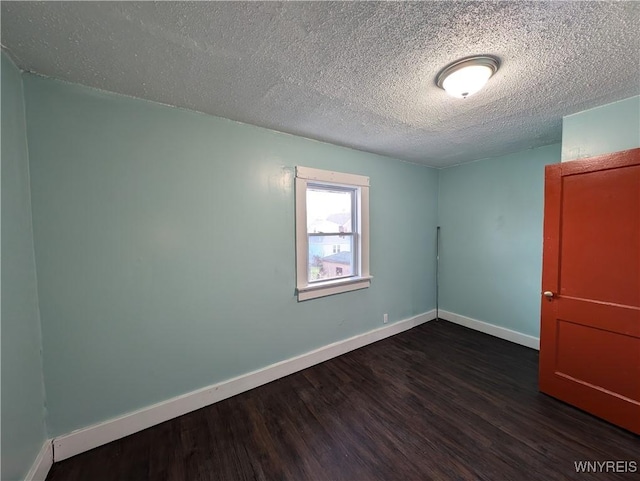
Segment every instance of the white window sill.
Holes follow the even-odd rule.
[[[341,279],[312,284],[302,287],[297,288],[298,301],[303,301],[332,295],[366,288],[370,287],[372,276],[367,276],[365,277],[357,277],[345,279]]]

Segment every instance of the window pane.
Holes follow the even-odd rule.
[[[353,236],[326,235],[324,236],[308,236],[309,246],[308,277],[309,282],[328,280],[336,278],[353,276],[355,265],[354,261]]]
[[[355,190],[333,190],[329,187],[324,188],[312,186],[308,186],[306,194],[307,214],[307,233],[326,233],[353,232],[353,224],[352,209],[354,202]]]

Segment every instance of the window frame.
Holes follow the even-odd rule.
[[[371,279],[369,261],[369,177],[355,174],[351,174],[297,166],[295,183],[296,253],[296,291],[299,301],[303,301],[366,288],[370,287]],[[354,189],[356,209],[351,215],[356,217],[353,235],[354,245],[356,245],[355,272],[349,277],[320,281],[309,282],[308,276],[309,268],[309,248],[307,226],[307,185]]]

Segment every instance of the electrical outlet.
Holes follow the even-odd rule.
[[[384,314],[383,315],[383,323],[388,323],[388,314],[386,313]]]

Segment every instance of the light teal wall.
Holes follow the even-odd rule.
[[[429,168],[178,109],[25,74],[33,208],[50,434],[56,436],[249,371],[381,326],[383,313],[389,313],[391,323],[435,308],[434,263],[438,172]],[[371,176],[371,270],[374,277],[371,288],[298,304],[295,299],[294,214],[293,179],[295,165],[351,172]]]
[[[533,336],[539,336],[540,290],[541,279],[544,165],[560,162],[560,145],[556,144],[495,158],[487,159],[440,170],[439,221],[441,228],[440,272],[440,293],[439,308]]]
[[[562,154],[562,162],[566,161],[589,157],[640,147],[640,95],[630,98],[567,116],[563,117]]]
[[[42,446],[46,437],[45,430],[44,392],[41,349],[41,335],[36,280],[29,187],[29,172],[23,89],[21,73],[3,51],[1,61],[1,254],[1,435],[1,448],[2,466],[0,476],[2,480],[24,479]]]

